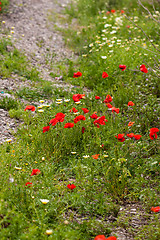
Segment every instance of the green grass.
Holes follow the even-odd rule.
[[[40,81],[39,73],[36,69],[31,67],[27,60],[25,56],[16,49],[11,42],[11,41],[4,38],[3,37],[0,41],[0,55],[1,53],[0,60],[0,65],[1,63],[0,70],[0,75],[2,78],[6,78],[11,77],[13,73],[26,78],[32,81]]]
[[[31,88],[17,89],[15,94],[16,98],[27,100],[36,107],[35,111],[24,111],[25,107],[16,100],[6,99],[1,100],[0,107],[9,110],[10,117],[23,120],[23,125],[17,129],[16,140],[0,145],[1,175],[1,207],[0,222],[1,226],[0,239],[31,239],[78,240],[82,239],[89,240],[94,239],[96,235],[116,236],[116,229],[120,227],[124,231],[131,235],[133,239],[159,239],[159,214],[151,211],[151,207],[159,206],[159,132],[157,139],[151,140],[149,136],[150,128],[159,128],[159,73],[157,64],[159,56],[157,51],[145,37],[143,33],[124,17],[118,10],[113,14],[106,15],[106,10],[117,9],[119,5],[111,5],[112,0],[107,7],[104,1],[77,1],[77,7],[72,3],[71,8],[67,10],[70,23],[73,17],[77,17],[76,27],[72,24],[72,28],[65,31],[66,40],[79,55],[77,62],[67,60],[69,68],[60,65],[60,71],[63,75],[64,82],[68,82],[80,87],[72,88],[71,92],[55,89],[51,84],[41,80]],[[7,48],[8,42],[2,41],[0,49],[3,62],[1,58],[1,73],[2,77],[10,76],[12,72],[35,81],[38,76],[37,70],[31,70],[27,68],[28,62],[16,49],[8,53]],[[157,35],[158,25],[148,17],[138,8],[131,11],[130,5],[136,2],[123,1],[121,7],[126,3],[126,15],[134,19],[137,26],[141,26],[158,49],[159,40]],[[70,111],[74,106],[78,111],[78,115],[84,115],[86,119],[76,123],[73,128],[64,128],[65,123],[73,123],[77,115]],[[97,127],[93,124],[94,120],[90,117],[95,111],[98,116],[104,116],[108,121]],[[85,99],[81,99],[78,105],[72,99],[73,94],[83,94],[84,85],[93,90],[85,94]],[[118,114],[109,110],[104,101],[108,93],[113,99],[111,104],[120,110]],[[60,112],[66,115],[62,121],[53,126],[48,123]],[[116,33],[110,34],[118,17],[122,18],[123,24],[119,26]],[[137,140],[127,137],[128,133],[140,134],[141,138]],[[139,70],[140,64],[145,64],[149,73],[144,73]],[[137,214],[133,215],[130,211],[126,212],[127,205],[131,209],[136,207]],[[115,137],[119,134],[124,134],[125,141],[121,142]],[[32,169],[39,169],[41,174],[31,176]],[[73,78],[73,74],[78,71],[82,71],[82,77]],[[139,223],[137,229],[133,228],[134,216]],[[119,68],[119,64],[124,64],[128,67],[122,72]],[[101,78],[104,71],[108,72],[109,78]],[[66,187],[70,183],[77,187],[71,190]],[[54,68],[51,61],[51,74],[54,78]],[[49,131],[43,132],[44,126],[50,126]],[[46,230],[53,230],[51,235],[47,237]],[[44,205],[40,199],[48,199],[48,203]],[[87,108],[89,112],[84,114],[81,108]],[[133,101],[134,106],[128,106],[128,101]],[[108,42],[103,45],[103,38],[107,38]],[[31,182],[32,186],[25,186],[26,182]],[[128,126],[128,122],[134,122],[133,126]],[[100,96],[100,100],[95,99],[96,94]],[[84,15],[87,25],[82,21]],[[105,28],[104,24],[112,24]],[[86,128],[83,134],[81,128]],[[123,206],[124,212],[120,211]],[[125,27],[130,24],[130,28]],[[114,45],[109,47],[109,43]],[[111,48],[114,52],[109,52]],[[106,55],[106,59],[101,58]]]

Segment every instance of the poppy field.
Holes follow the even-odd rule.
[[[160,19],[160,12],[156,11],[154,21],[148,12],[142,13],[136,9],[131,13],[128,9],[121,10],[103,6],[103,1],[99,1],[99,11],[95,9],[95,13],[90,20],[88,15],[88,26],[80,25],[84,13],[78,9],[83,5],[75,5],[79,30],[74,32],[74,28],[66,30],[64,37],[68,38],[68,44],[73,46],[79,57],[74,63],[70,61],[65,70],[59,69],[60,74],[63,74],[65,82],[74,85],[70,91],[60,90],[55,88],[34,75],[32,80],[32,73],[27,72],[30,80],[35,82],[33,90],[17,89],[14,100],[0,100],[1,108],[7,109],[11,118],[18,119],[21,123],[13,137],[0,145],[1,179],[0,223],[1,223],[0,239],[18,239],[91,240],[121,240],[120,232],[124,234],[124,239],[138,239],[158,240],[160,236],[160,226],[159,169],[160,165],[159,152],[160,127],[159,122],[159,58],[158,19]],[[72,4],[66,11],[67,17],[75,17],[73,8]],[[2,75],[12,74],[6,68]],[[24,68],[17,73],[23,75],[26,70]],[[144,27],[142,31],[138,31],[140,26]],[[145,24],[144,18],[149,22]],[[45,92],[44,87],[49,86]],[[21,101],[25,99],[28,104]],[[144,36],[144,30],[148,37]],[[55,68],[51,65],[51,70]],[[135,218],[137,222],[134,226]]]

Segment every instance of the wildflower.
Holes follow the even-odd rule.
[[[121,10],[121,14],[122,14],[126,11],[123,10]]]
[[[112,105],[109,103],[105,105],[109,108],[112,108]]]
[[[117,141],[124,142],[125,141],[124,134],[118,134],[118,136],[114,136],[119,140]]]
[[[77,187],[73,184],[68,184],[67,187],[68,188],[71,190],[72,190]]]
[[[98,159],[100,154],[94,154],[96,155],[92,155],[93,160],[94,159]]]
[[[41,109],[37,111],[41,113],[45,111]]]
[[[95,99],[98,100],[101,98],[99,96],[95,96]]]
[[[135,140],[139,140],[142,136],[138,134],[136,135],[134,135]]]
[[[62,102],[62,99],[56,99],[57,102]]]
[[[135,104],[131,101],[129,101],[128,104],[128,106],[134,106]]]
[[[78,73],[74,73],[73,78],[77,78],[82,76],[82,73],[80,72],[76,72]]]
[[[73,98],[74,102],[79,102],[79,100],[85,97],[85,94],[74,94],[72,98]]]
[[[83,158],[89,158],[91,156],[87,155],[84,155]]]
[[[131,134],[127,134],[127,135],[129,138],[133,138],[135,136],[134,133],[129,133]]]
[[[116,112],[118,115],[119,111],[119,108],[112,107],[112,109],[111,107],[112,112]]]
[[[102,59],[106,59],[108,57],[106,56],[101,56]]]
[[[23,168],[19,167],[15,167],[17,166],[13,167],[17,170],[21,170]]]
[[[103,235],[100,235],[96,236],[94,240],[106,240],[105,236]]]
[[[82,135],[84,133],[85,129],[86,128],[82,127]]]
[[[83,122],[86,118],[84,117],[86,116],[81,115],[77,116],[74,120],[75,125],[78,121],[83,120]]]
[[[50,126],[46,126],[44,127],[43,128],[43,133],[47,132],[48,130],[49,132]]]
[[[90,117],[93,119],[97,119],[99,117],[95,114],[92,114]]]
[[[50,201],[46,199],[40,199],[41,202],[45,205]]]
[[[30,182],[28,182],[24,185],[30,187],[32,186],[32,183]]]
[[[33,169],[31,175],[31,176],[36,175],[38,175],[42,172],[38,169]]]
[[[104,78],[108,77],[108,75],[105,71],[104,73],[103,71],[102,78]]]
[[[112,8],[111,13],[115,13],[116,10],[113,10]]]
[[[77,153],[75,152],[71,152],[71,154],[75,155]]]
[[[77,113],[79,111],[77,109],[73,107],[70,111],[71,112]]]
[[[123,72],[126,68],[126,65],[119,65],[119,67]]]
[[[30,105],[26,106],[26,107],[24,111],[28,110],[33,111],[35,111],[35,107],[33,105]]]
[[[157,132],[159,132],[159,129],[157,128],[151,128],[150,130],[150,134],[149,135],[151,140],[155,139],[154,138],[154,135],[156,140],[157,138]]]
[[[149,72],[148,71],[143,63],[140,67],[140,71],[144,72],[145,73]]]
[[[44,103],[44,100],[39,100],[40,103]]]
[[[74,127],[74,123],[66,123],[64,126],[64,128],[73,128]]]
[[[105,100],[102,102],[109,103],[112,101],[112,97],[109,95],[107,95]]]
[[[6,142],[10,143],[12,140],[13,139],[6,139]]]
[[[89,112],[90,111],[86,108],[82,108],[82,109],[84,113],[84,114]]]
[[[109,122],[107,121],[109,120],[105,119],[105,116],[101,116],[103,117],[100,117],[93,122],[96,127],[99,128],[100,128],[100,125],[105,125],[105,122]]]
[[[58,122],[63,122],[64,120],[65,114],[64,114],[60,112],[56,114],[55,117]]]
[[[131,120],[128,124],[128,126],[132,126],[135,122],[131,122]]]
[[[46,233],[47,235],[51,235],[53,232],[53,230],[46,230]]]
[[[54,126],[58,123],[58,120],[55,118],[53,119],[51,119],[49,123],[50,125],[51,123],[53,127]]]
[[[71,99],[64,99],[64,102],[68,103],[70,100]]]
[[[160,212],[160,206],[156,206],[158,207],[152,207],[151,210],[153,212]]]

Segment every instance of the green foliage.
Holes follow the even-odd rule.
[[[23,124],[17,129],[16,140],[0,145],[1,175],[1,181],[0,222],[1,226],[0,239],[44,239],[65,240],[94,239],[96,235],[104,235],[108,237],[112,234],[116,235],[116,228],[124,229],[135,239],[159,239],[159,223],[158,214],[151,211],[151,206],[159,206],[159,148],[158,144],[159,136],[151,140],[149,136],[150,128],[158,128],[159,104],[158,106],[159,90],[158,68],[156,62],[155,50],[142,33],[117,10],[114,14],[106,15],[106,11],[118,7],[119,1],[78,1],[76,6],[72,3],[71,8],[67,10],[69,15],[78,19],[76,27],[66,31],[66,36],[70,38],[70,44],[77,47],[77,51],[80,57],[76,62],[66,60],[68,67],[60,65],[60,69],[64,74],[64,81],[72,82],[75,86],[71,92],[63,91],[56,89],[48,82],[42,81],[36,69],[28,69],[26,58],[14,48],[10,42],[2,40],[0,46],[1,60],[1,77],[11,76],[12,72],[34,81],[41,80],[30,88],[17,89],[16,97],[30,101],[30,106],[35,101],[36,111],[24,111],[17,100],[5,98],[0,101],[0,107],[9,110],[10,117],[23,120]],[[124,3],[131,8],[125,10],[135,23],[142,27],[148,35],[150,35],[157,47],[158,44],[157,25],[138,9],[133,11],[134,1],[121,1],[121,8]],[[95,91],[86,93],[85,99],[81,99],[76,105],[72,98],[73,94],[83,93],[83,86],[87,86]],[[109,109],[104,102],[107,94],[111,95],[114,100],[110,103],[120,110],[118,114]],[[108,120],[98,127],[93,123],[95,119],[89,117],[95,112],[99,117],[104,116]],[[65,123],[73,123],[76,116],[84,114],[85,120],[75,123],[73,128],[64,128]],[[54,126],[49,123],[59,112],[65,114],[65,118]],[[121,207],[131,206],[136,204],[137,215],[131,215],[130,210],[122,214]],[[147,61],[148,74],[140,72],[139,66]],[[140,224],[136,229],[132,229],[131,224],[135,217],[139,218]],[[126,135],[129,133],[140,134],[141,138],[137,140]],[[82,77],[72,78],[75,71],[82,71]],[[121,142],[116,138],[117,134],[124,134],[125,141]],[[41,174],[31,176],[32,169],[39,169]],[[118,68],[119,64],[124,64],[128,67],[123,72]],[[76,188],[72,190],[66,187],[70,183],[75,184]],[[105,79],[101,78],[104,70],[110,76]],[[45,231],[50,229],[54,232],[49,237]],[[116,23],[116,18],[122,19],[123,25]],[[44,126],[50,126],[49,131],[43,132]],[[110,34],[113,29],[118,26],[117,33]],[[90,112],[83,114],[82,108],[87,108]],[[128,107],[128,101],[133,101],[135,105]],[[50,200],[46,205],[42,203],[42,199]],[[77,109],[78,113],[70,111],[73,107]],[[31,182],[32,186],[26,186],[26,182]],[[100,100],[95,99],[96,94],[100,96]],[[51,76],[56,77],[55,73],[51,72]],[[80,26],[80,22],[83,25],[86,20],[86,25]],[[105,24],[111,24],[104,29]],[[127,124],[133,122],[132,127]],[[86,128],[82,134],[82,127]],[[130,24],[130,28],[125,27]],[[107,44],[102,44],[104,40]]]
[[[2,100],[0,100],[0,108],[7,110],[13,109],[17,110],[15,109],[18,109],[19,103],[14,99],[6,97],[7,98],[2,98]]]
[[[13,73],[23,76],[28,79],[34,81],[40,81],[39,72],[34,68],[28,67],[28,63],[26,57],[15,48],[13,46],[11,42],[10,41],[3,38],[3,39],[0,40],[0,54],[1,52],[0,59],[0,74],[3,78],[7,78],[11,76],[12,74]]]

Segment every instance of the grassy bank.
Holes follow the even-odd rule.
[[[77,53],[79,57],[76,62],[70,62],[69,70],[63,71],[63,80],[76,86],[69,92],[57,91],[50,85],[35,85],[33,90],[25,88],[17,91],[15,97],[28,100],[32,103],[26,107],[19,103],[2,100],[0,107],[9,110],[10,117],[17,118],[23,122],[17,132],[15,140],[9,139],[0,147],[1,171],[1,211],[0,218],[1,226],[0,239],[57,239],[84,240],[95,239],[96,235],[119,236],[119,231],[123,232],[126,237],[137,240],[141,239],[156,240],[160,238],[159,231],[159,207],[159,190],[159,127],[159,88],[158,84],[159,74],[158,64],[159,54],[158,23],[154,20],[143,10],[132,3],[136,9],[130,8],[130,2],[126,2],[126,9],[119,7],[118,3],[104,5],[105,1],[86,1],[77,1],[77,5],[72,4],[66,10],[66,17],[71,25],[65,32],[66,41]],[[4,61],[2,62],[1,75],[7,77],[15,70],[18,75],[26,77],[27,62],[21,54],[14,49],[11,55],[3,46],[1,51]],[[83,93],[83,86],[89,87],[91,91],[87,93]],[[157,9],[154,18],[158,21],[160,14]],[[5,60],[14,63],[15,59],[15,65],[4,64]],[[9,71],[10,65],[14,67]]]

